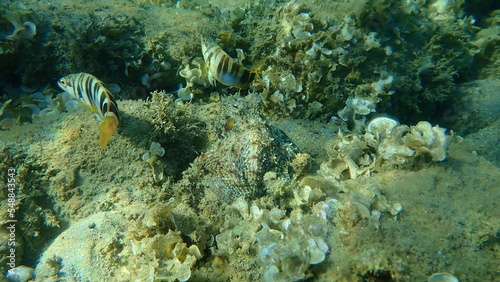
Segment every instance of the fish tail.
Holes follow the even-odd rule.
[[[100,134],[98,142],[103,150],[113,133],[115,133],[117,130],[119,122],[117,117],[114,113],[110,112],[108,112],[99,127]]]

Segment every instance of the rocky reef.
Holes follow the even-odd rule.
[[[126,2],[56,0],[0,3],[0,177],[6,184],[9,177],[16,180],[16,267],[5,279],[45,281],[67,280],[176,281],[399,281],[437,279],[444,276],[462,280],[494,280],[498,251],[499,217],[495,204],[498,179],[498,78],[498,12],[452,0],[400,2],[394,0],[341,2],[271,1],[252,2],[135,0]],[[82,70],[102,78],[117,100],[121,123],[112,141],[103,151],[95,143],[97,124],[92,112],[55,87],[58,78]],[[228,82],[242,77],[233,67],[253,74],[241,88],[210,84],[207,63],[213,63]],[[200,37],[212,39],[228,57],[204,61]],[[5,227],[0,230],[0,272],[6,273],[9,233]],[[0,220],[4,226],[9,220],[3,212]],[[7,210],[8,202],[0,201],[0,209]],[[9,197],[5,189],[0,191],[1,199]]]
[[[349,4],[321,2],[314,5],[294,1],[284,4],[271,2],[257,3],[241,7],[234,5],[225,6],[184,3],[174,4],[160,1],[152,3],[146,2],[118,14],[109,8],[95,10],[90,16],[77,10],[68,18],[54,5],[57,17],[45,12],[43,5],[24,6],[17,4],[4,4],[5,44],[15,45],[14,35],[21,43],[16,52],[7,52],[0,57],[7,69],[15,70],[19,65],[25,70],[17,73],[7,71],[4,76],[16,79],[3,82],[2,88],[10,84],[13,88],[22,85],[39,88],[69,73],[85,70],[110,83],[119,83],[123,89],[122,98],[147,98],[149,92],[158,89],[177,91],[180,98],[187,99],[205,93],[208,86],[199,42],[202,35],[213,37],[223,50],[246,65],[251,65],[262,74],[251,88],[263,98],[262,110],[269,116],[287,116],[326,120],[331,118],[350,101],[358,99],[371,101],[380,111],[397,117],[402,123],[413,123],[430,118],[441,119],[436,107],[453,102],[454,85],[464,81],[481,67],[492,55],[481,50],[495,43],[494,29],[491,25],[478,32],[473,16],[464,13],[456,1],[426,6],[419,3],[364,3],[354,10]],[[12,98],[12,93],[1,99],[3,103]],[[33,53],[39,54],[36,58],[27,59]],[[84,9],[97,3],[86,3]],[[228,21],[220,20],[219,15]]]

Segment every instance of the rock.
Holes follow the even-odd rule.
[[[460,85],[457,91],[457,95],[460,99],[453,108],[448,115],[445,115],[445,121],[452,124],[451,128],[462,136],[479,131],[481,129],[493,124],[500,116],[500,100],[498,94],[498,89],[500,89],[500,80],[496,79],[486,79],[484,80],[478,80]]]
[[[35,276],[41,281],[51,281],[57,277],[59,280],[76,281],[108,281],[115,277],[116,266],[113,266],[118,254],[123,248],[121,241],[126,228],[127,222],[118,212],[101,212],[84,219],[72,225],[57,237],[41,258],[39,263],[36,268]]]

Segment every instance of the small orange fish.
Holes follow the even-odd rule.
[[[98,142],[103,150],[110,138],[117,130],[119,123],[119,114],[117,104],[111,93],[105,86],[103,82],[93,75],[86,73],[77,73],[75,74],[71,74],[62,78],[58,81],[58,85],[65,91],[69,93],[77,99],[82,101],[89,106],[99,120],[102,121],[99,127],[100,135]]]

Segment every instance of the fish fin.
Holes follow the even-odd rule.
[[[113,133],[117,132],[118,124],[118,118],[113,114],[108,113],[99,127],[100,134],[98,142],[100,145],[102,150],[105,147]]]
[[[99,114],[99,111],[97,107],[86,103],[87,102],[81,102],[83,103],[89,108],[90,108],[91,111],[97,114]]]
[[[267,60],[267,58],[262,58],[264,59],[257,60],[254,62],[252,71],[255,73],[260,75],[261,74],[261,70],[264,66]]]
[[[215,87],[216,85],[216,80],[212,73],[211,73],[209,69],[208,70],[208,80],[211,85]]]

